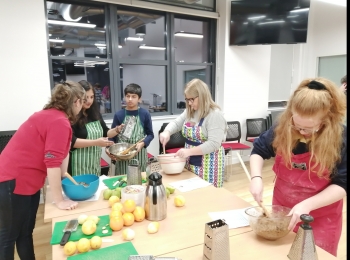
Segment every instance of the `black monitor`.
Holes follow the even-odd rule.
[[[268,44],[285,44],[306,43],[307,39],[308,18],[310,5],[310,0],[233,0],[231,4],[230,35],[229,45],[245,45]]]

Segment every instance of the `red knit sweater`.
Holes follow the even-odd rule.
[[[64,112],[54,109],[38,111],[28,118],[19,128],[10,140],[3,151],[0,156],[0,182],[16,179],[16,185],[13,193],[23,195],[31,195],[37,192],[44,184],[47,173],[47,168],[54,168],[59,167],[69,151],[72,134],[71,125]]]

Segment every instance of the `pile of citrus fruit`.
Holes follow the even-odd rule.
[[[102,240],[101,237],[97,236],[94,236],[90,239],[86,238],[82,238],[78,241],[77,242],[71,241],[67,242],[64,247],[64,251],[65,255],[69,256],[73,255],[77,252],[82,253],[89,251],[91,249],[95,250],[100,248],[102,244]]]

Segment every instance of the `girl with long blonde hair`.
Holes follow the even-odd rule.
[[[263,189],[261,173],[264,159],[275,157],[273,169],[276,175],[273,198],[273,204],[285,206],[291,208],[290,214],[292,218],[288,227],[296,232],[300,224],[300,215],[309,213],[314,219],[312,225],[316,244],[336,257],[342,226],[342,211],[343,199],[346,195],[347,173],[347,146],[346,139],[347,127],[342,124],[346,110],[346,103],[345,96],[334,83],[324,78],[304,79],[291,96],[285,111],[281,114],[276,123],[256,140],[250,157],[251,179],[250,190],[256,201],[261,202]]]
[[[227,123],[219,107],[212,99],[208,86],[204,82],[199,79],[194,79],[187,83],[184,93],[185,94],[186,108],[184,112],[177,118],[173,121],[169,123],[159,137],[160,142],[164,145],[169,141],[171,135],[182,130],[182,134],[186,139],[185,147],[177,151],[174,155],[187,159],[185,168],[193,172],[201,178],[211,183],[216,187],[222,187],[223,183],[223,177],[225,164],[224,153],[224,149],[221,144],[225,139],[227,130]]]

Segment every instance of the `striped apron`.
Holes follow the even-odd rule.
[[[101,152],[102,152],[101,147],[97,146],[89,146],[91,147],[78,148],[71,152],[70,156],[72,157],[71,162],[72,173],[70,174],[73,176],[88,174],[94,174],[100,177],[101,168],[100,164]],[[103,129],[99,121],[95,121],[86,124],[85,126],[87,130],[87,138],[85,139],[94,140],[103,137]]]
[[[225,165],[225,154],[224,149],[221,145],[220,148],[217,150],[208,154],[192,156],[188,157],[186,163],[185,168],[199,176],[201,178],[211,183],[216,187],[223,187],[223,176]],[[205,142],[207,139],[204,135],[201,129],[204,118],[202,118],[197,126],[192,126],[188,123],[183,124],[182,133],[186,139],[185,148],[191,148],[199,145]]]
[[[144,129],[140,121],[140,118],[138,114],[136,117],[136,123],[133,130],[131,137],[128,139],[123,139],[121,136],[118,141],[119,142],[124,142],[134,144],[144,137],[145,137],[144,130]],[[145,172],[146,170],[148,159],[147,152],[146,148],[142,148],[136,155],[136,156],[131,159],[137,159],[139,163],[141,171],[141,172]],[[115,168],[115,175],[123,175],[127,174],[129,162],[129,160],[125,160],[127,161],[116,161]],[[123,123],[127,122],[126,121],[130,116],[131,115],[127,115],[127,110],[125,110],[125,117]]]

